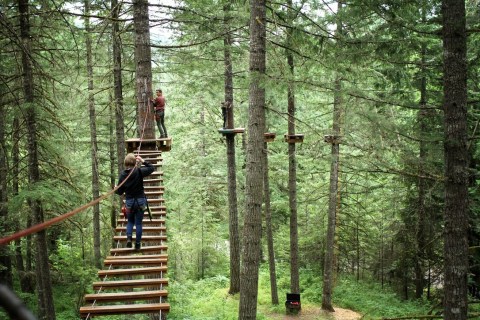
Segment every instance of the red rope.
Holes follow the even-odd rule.
[[[66,219],[98,203],[106,198],[112,194],[125,183],[128,178],[135,170],[131,170],[128,176],[117,186],[113,189],[107,193],[96,199],[88,203],[69,212],[51,219],[39,224],[35,225],[6,237],[0,239],[0,245],[5,245],[12,241],[40,231],[50,226]]]

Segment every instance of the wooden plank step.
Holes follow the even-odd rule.
[[[165,290],[150,290],[148,291],[137,291],[129,292],[107,293],[87,294],[83,297],[86,303],[97,301],[98,302],[115,302],[137,300],[149,300],[156,299],[162,297],[168,296],[168,292]]]
[[[165,272],[169,271],[168,270],[167,266],[162,265],[164,266],[147,267],[139,268],[117,269],[101,270],[98,271],[98,275],[100,278],[109,277],[110,277],[132,276],[136,275],[159,274]]]
[[[164,161],[160,160],[159,161],[155,163],[151,163],[152,165],[153,166],[157,168],[162,167],[162,162]]]
[[[144,218],[142,223],[145,227],[145,225],[164,225],[165,223],[165,219],[152,219],[151,222],[149,218],[148,217],[148,213]],[[127,220],[123,219],[123,215],[122,218],[117,220],[117,225],[122,224],[120,225],[125,225],[127,224]],[[153,217],[153,214],[152,215]]]
[[[167,209],[168,208],[164,205],[156,205],[154,206],[150,206],[150,210],[153,212],[154,211],[166,211]],[[150,203],[150,200],[149,201]]]
[[[150,210],[152,214],[161,212],[165,214],[166,210],[167,210],[166,206],[160,205],[161,206],[155,205],[157,206],[150,206]],[[124,220],[124,214],[120,212],[118,216],[118,221],[123,220]],[[148,219],[149,220],[148,216],[148,212],[145,212],[144,219],[143,219],[144,221]],[[150,203],[150,200],[149,201]]]
[[[142,246],[140,250],[135,251],[130,248],[114,248],[110,249],[110,253],[111,255],[120,254],[130,254],[134,253],[136,254],[140,252],[140,253],[144,253],[148,252],[152,253],[153,252],[160,252],[167,251],[168,249],[168,245],[155,245],[153,246]]]
[[[149,161],[162,161],[163,159],[163,158],[156,156],[158,155],[152,154],[145,154],[145,156],[142,156],[143,160],[151,162]]]
[[[167,312],[170,310],[170,305],[167,303],[155,303],[151,304],[130,304],[124,305],[90,306],[85,306],[80,308],[80,316],[84,318],[90,316],[106,315],[127,314],[151,313],[162,312],[162,311]]]
[[[151,202],[152,204],[163,203],[165,202],[165,199],[161,198],[148,198],[149,205]],[[152,206],[151,209],[152,211]]]
[[[145,255],[117,255],[107,256],[106,258],[107,260],[116,259],[145,259],[164,258],[168,258],[168,254],[149,254]]]
[[[150,278],[148,279],[141,279],[125,280],[107,281],[103,281],[93,282],[93,290],[97,290],[101,288],[104,289],[109,289],[130,288],[153,287],[168,286],[168,278]]]
[[[157,258],[155,259],[120,259],[104,260],[104,265],[107,266],[136,266],[155,265],[161,265],[167,263],[168,259],[169,258]]]
[[[155,190],[150,189],[149,191],[147,187],[146,189],[144,186],[145,192],[145,196],[146,194],[147,198],[158,196],[160,196],[164,194],[164,190],[159,189]]]
[[[156,154],[160,155],[162,154],[161,151],[157,150],[143,149],[140,150],[140,154],[143,158],[143,155]],[[135,139],[128,139],[133,141]],[[134,152],[135,154],[137,153],[135,152]]]
[[[165,212],[152,212],[152,220],[154,220],[156,218],[162,218],[166,217],[167,213]],[[150,220],[149,219],[148,215],[147,214],[147,218],[142,221]]]
[[[161,203],[165,201],[165,199],[160,199],[156,198],[150,199],[147,196],[147,202],[148,200],[149,206],[151,211],[156,210],[161,210],[165,211],[166,210],[166,206],[158,203]],[[124,199],[123,201],[124,205],[126,201]],[[123,213],[120,212],[122,216],[123,216]],[[153,203],[155,205],[150,205]]]
[[[167,240],[167,236],[165,235],[143,235],[142,238],[142,242],[155,241],[165,241]],[[122,235],[124,236],[114,236],[113,239],[115,241],[127,242],[127,238],[126,235]],[[134,237],[133,242],[135,242],[135,238]]]
[[[144,232],[164,232],[166,231],[166,227],[164,226],[142,226],[143,233]],[[115,230],[117,232],[126,232],[126,227],[118,226],[117,226]],[[136,230],[136,226],[135,227],[134,225],[133,230]]]
[[[164,174],[164,172],[162,171],[155,171],[148,176],[163,176]]]
[[[154,178],[150,179],[144,179],[144,184],[148,184],[147,185],[155,183],[159,183],[163,182],[163,179],[161,178]]]
[[[158,219],[164,217],[165,217],[167,213],[164,211],[155,211],[151,210],[152,220],[152,221],[156,221],[155,223],[159,223],[158,221],[163,220],[165,219]],[[123,214],[122,214],[118,216],[117,224],[127,224],[127,222],[124,218]],[[144,224],[151,221],[150,220],[148,213],[145,213],[143,219],[143,224]]]
[[[156,215],[160,214],[162,215],[166,215],[166,210],[161,208],[158,208],[151,210],[151,213],[152,215]],[[147,217],[148,219],[148,214],[146,215]]]
[[[144,186],[144,188],[146,191],[155,190],[164,190],[165,188],[165,186]]]
[[[158,152],[142,153],[141,151],[140,156],[144,159],[164,159],[161,157],[161,153],[157,151]]]

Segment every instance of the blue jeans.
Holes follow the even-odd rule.
[[[135,242],[140,244],[142,236],[142,224],[144,213],[147,203],[145,198],[126,198],[127,218],[127,225],[126,232],[127,238],[131,238],[133,231],[133,226],[136,225],[136,235]]]

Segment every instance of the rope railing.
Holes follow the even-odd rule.
[[[0,239],[0,246],[5,245],[13,241],[26,236],[43,230],[54,224],[58,223],[78,213],[83,211],[105,199],[111,195],[119,188],[125,183],[128,178],[135,170],[132,170],[128,176],[118,185],[113,189],[105,194],[94,200],[75,209],[71,211],[61,215],[53,218],[42,223],[35,225],[6,237]]]

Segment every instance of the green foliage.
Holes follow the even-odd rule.
[[[70,241],[60,239],[57,241],[56,252],[49,257],[52,265],[52,271],[56,276],[57,281],[61,283],[67,283],[72,286],[76,286],[83,289],[92,279],[95,279],[95,268],[88,264],[82,256],[83,255],[82,248],[77,245],[73,245]]]
[[[228,278],[218,276],[197,281],[172,282],[169,286],[169,301],[172,306],[168,319],[197,319],[201,320],[224,319],[237,319],[239,296],[228,295]],[[353,310],[363,315],[365,319],[377,319],[383,317],[396,317],[410,315],[425,315],[431,307],[429,303],[421,300],[415,301],[404,301],[387,286],[383,288],[377,283],[371,280],[357,281],[349,277],[342,277],[338,279],[333,298],[334,305],[341,308]],[[268,270],[265,265],[261,269],[259,281],[258,306],[257,319],[271,319],[285,313],[284,298],[288,290],[284,285],[279,286],[280,305],[271,305],[269,277]],[[300,273],[302,309],[320,309],[322,289],[322,280],[316,271],[302,269]],[[278,265],[279,272],[278,283],[288,283],[288,274],[282,271],[288,266]]]
[[[238,296],[230,296],[228,293],[228,285],[229,281],[227,277],[218,276],[216,277],[200,280],[195,282],[191,281],[186,281],[182,283],[174,282],[169,284],[169,301],[172,306],[175,305],[169,314],[169,319],[196,320],[229,320],[237,319],[238,315]]]
[[[377,319],[381,317],[397,317],[411,315],[426,315],[431,308],[429,302],[421,300],[401,300],[397,294],[392,289],[387,286],[383,288],[375,281],[357,281],[348,277],[341,279],[334,291],[334,303],[341,307],[354,310],[364,315],[366,319]]]

